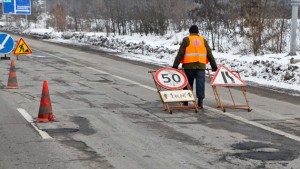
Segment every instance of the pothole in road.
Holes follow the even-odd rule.
[[[74,91],[66,92],[67,95],[104,95],[104,93],[97,92],[93,91],[89,91],[81,90],[83,91],[72,90]]]
[[[63,143],[63,144],[76,149],[82,152],[86,155],[86,157],[80,156],[79,160],[82,161],[89,161],[89,165],[94,165],[91,163],[95,163],[93,168],[101,168],[110,169],[114,169],[114,166],[110,164],[108,160],[107,160],[105,156],[102,156],[98,154],[94,151],[90,149],[90,147],[86,145],[87,144],[81,141],[71,140],[64,140],[60,142]]]
[[[298,158],[298,153],[292,150],[286,149],[282,145],[280,146],[258,142],[242,142],[244,143],[240,143],[234,144],[232,146],[233,148],[239,150],[243,150],[244,152],[235,153],[230,155],[241,159],[250,159],[264,161],[291,161],[297,158]]]
[[[129,108],[129,106],[121,104],[115,103],[104,103],[106,104],[102,104],[101,107],[105,109],[109,109],[124,108]]]
[[[77,132],[81,134],[86,135],[88,136],[93,134],[97,132],[90,126],[90,124],[89,120],[83,117],[75,116],[76,117],[71,117],[71,120],[79,126],[79,128],[62,128],[46,129],[42,129],[47,132],[51,135],[62,135],[69,134]]]
[[[78,130],[80,129],[68,128],[60,128],[56,129],[42,129],[51,135],[53,134],[66,133],[72,133],[80,131]]]
[[[91,135],[97,132],[92,128],[91,128],[89,120],[83,117],[79,117],[79,116],[77,117],[72,117],[72,119],[79,127],[80,131],[78,131],[82,134],[87,135]]]
[[[114,166],[110,164],[106,157],[99,154],[86,144],[85,142],[76,140],[72,137],[72,134],[77,133],[78,133],[89,136],[97,132],[92,128],[91,128],[89,120],[86,118],[78,116],[74,116],[76,117],[71,117],[71,120],[79,126],[79,128],[65,128],[49,129],[45,129],[43,130],[47,132],[52,136],[68,147],[70,147],[75,150],[76,150],[76,155],[79,157],[73,160],[78,161],[83,164],[89,163],[87,164],[93,168],[99,168],[112,169],[115,167]]]

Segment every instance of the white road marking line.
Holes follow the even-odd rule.
[[[205,108],[209,110],[226,116],[231,118],[245,123],[271,132],[276,134],[281,135],[294,140],[300,142],[300,137],[285,132],[277,129],[272,128],[268,126],[255,122],[249,120],[239,116],[229,113],[225,113],[217,111],[214,109],[206,106]],[[115,75],[113,75],[107,72],[97,69],[85,66],[76,62],[71,61],[67,59],[62,58],[58,56],[41,51],[39,52],[45,53],[52,56],[62,60],[70,62],[84,67],[89,69],[109,75],[110,75],[121,80],[128,81],[126,82],[132,83],[144,88],[157,92],[157,89],[154,88],[128,79]]]
[[[150,90],[158,92],[156,91],[158,90],[154,88],[146,85],[144,85],[140,83],[127,79],[116,75],[112,75],[112,76],[121,80],[126,81],[128,82],[139,86]]]
[[[253,111],[262,113],[260,115],[264,116],[264,118],[271,118],[275,120],[292,120],[296,118],[292,117],[286,116],[279,114],[274,114],[274,113],[267,110],[264,110],[256,107]],[[212,95],[209,95],[205,97],[213,100],[215,99],[214,95],[210,96]],[[223,104],[232,104],[232,102],[227,102],[223,101]],[[246,104],[242,102],[240,103],[236,102],[236,104]]]
[[[63,60],[74,64],[80,66],[86,67],[86,66],[76,62],[72,61],[68,59],[63,58],[50,53],[49,53],[36,49],[33,50],[46,54],[50,56],[52,56],[61,60]]]
[[[115,75],[109,73],[101,70],[90,67],[85,67],[88,69],[101,73],[107,75],[111,75],[113,77],[117,78],[121,80],[126,81],[128,82],[139,86],[153,91],[157,91],[158,90],[152,87],[147,86],[142,84],[128,79]]]
[[[218,111],[210,107],[207,107],[206,105],[205,109],[208,109],[210,111],[224,115],[231,118],[253,126],[266,130],[279,135],[284,136],[286,137],[294,140],[300,142],[300,137],[295,135],[293,135],[289,133],[276,129],[273,128],[256,122],[252,121],[249,120],[239,116],[229,113],[226,112],[226,113]]]
[[[27,122],[31,124],[36,131],[40,134],[43,139],[52,139],[52,138],[47,132],[40,130],[37,126],[33,121],[33,119],[27,112],[27,111],[21,108],[17,108],[17,109],[20,113],[26,120]]]
[[[38,50],[34,49],[39,52],[44,53],[59,59],[72,63],[76,65],[79,65],[91,70],[107,75],[110,75],[121,80],[126,81],[130,83],[135,84],[139,86],[153,91],[157,91],[157,89],[142,84],[125,78],[115,75],[113,75],[107,72],[91,67],[86,66],[76,62],[63,58],[60,57],[53,54],[49,54],[49,53]]]
[[[110,73],[96,69],[92,67],[85,67],[88,69],[101,73],[101,74],[110,75]]]

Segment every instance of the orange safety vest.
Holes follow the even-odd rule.
[[[207,50],[204,43],[204,38],[201,36],[188,36],[190,44],[189,42],[189,44],[186,48],[184,57],[183,58],[181,61],[181,63],[185,64],[186,63],[192,63],[199,62],[205,64],[209,63],[208,62],[207,57]]]

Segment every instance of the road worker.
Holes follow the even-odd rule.
[[[198,106],[201,110],[203,107],[203,100],[205,97],[205,75],[206,65],[209,61],[213,72],[217,70],[217,66],[213,55],[210,47],[207,42],[203,37],[199,35],[199,31],[197,25],[192,25],[189,29],[190,35],[183,39],[173,64],[173,68],[178,69],[179,64],[182,63],[182,67],[188,79],[189,84],[193,88],[194,79],[196,79],[196,95],[198,99]],[[189,102],[183,102],[183,105],[187,106]]]

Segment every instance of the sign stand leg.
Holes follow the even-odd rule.
[[[222,103],[219,95],[217,90],[216,86],[213,86],[213,89],[217,104],[217,107],[222,109],[223,113],[224,112],[226,111]]]
[[[2,60],[10,60],[10,57],[7,57],[6,53],[3,58],[2,56],[1,59]]]
[[[158,95],[160,96],[163,106],[163,110],[166,111],[167,111],[171,114],[172,114],[172,110],[171,112],[170,108],[167,103],[163,102],[163,100],[160,94]],[[160,86],[155,82],[156,87],[158,94],[162,89],[162,87]],[[154,72],[150,72],[152,75],[154,79]]]
[[[216,88],[216,86],[212,86],[213,91],[216,102],[218,109],[220,106],[220,102],[219,97],[216,96],[218,96]]]
[[[230,89],[230,87],[227,87],[229,91],[233,104],[234,105],[236,105],[234,98]]]
[[[246,103],[248,107],[248,112],[251,112],[252,110],[250,107],[250,105],[246,95],[246,92],[245,87],[242,86],[241,89],[242,87],[242,92],[244,96]]]

